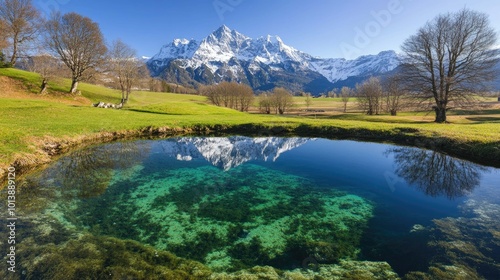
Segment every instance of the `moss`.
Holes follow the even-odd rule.
[[[175,203],[179,211],[188,212],[190,211],[195,203],[199,203],[201,198],[200,194],[202,189],[198,185],[194,184],[189,184],[184,187],[177,189],[171,191],[167,194],[157,197],[153,202],[152,207],[163,208],[171,202]]]
[[[228,253],[233,257],[233,268],[229,271],[237,271],[242,269],[246,269],[252,267],[256,265],[263,265],[269,263],[270,260],[268,256],[268,253],[264,251],[260,239],[253,237],[250,242],[244,243],[238,243],[230,249]]]
[[[62,246],[57,246],[52,244],[44,245],[31,244],[31,250],[22,249],[24,257],[21,265],[27,273],[24,279],[135,279],[207,279],[211,273],[209,269],[199,263],[178,258],[167,252],[158,250],[152,247],[145,246],[133,241],[126,241],[109,237],[98,237],[91,235],[84,235],[78,240],[71,240]]]
[[[250,215],[252,214],[250,210],[251,205],[254,201],[251,196],[244,193],[239,193],[235,194],[231,194],[215,199],[209,199],[203,209],[199,212],[199,216],[219,221],[224,221],[234,223],[240,223],[244,222],[248,220]]]
[[[225,240],[221,238],[214,232],[202,232],[197,235],[196,240],[188,241],[182,244],[173,244],[167,246],[168,250],[174,252],[178,255],[199,261],[203,261],[208,254],[215,248],[220,247],[224,247],[226,244]]]

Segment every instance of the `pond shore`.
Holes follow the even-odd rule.
[[[398,127],[388,130],[374,130],[363,128],[346,128],[339,126],[314,126],[300,123],[291,125],[279,126],[265,126],[257,124],[222,125],[195,125],[191,127],[147,127],[136,130],[125,130],[114,132],[103,132],[75,137],[66,137],[62,138],[46,137],[37,140],[34,144],[36,148],[33,153],[24,153],[17,155],[11,164],[7,166],[15,168],[17,177],[47,164],[72,150],[79,149],[92,145],[124,140],[145,139],[158,139],[185,135],[208,136],[242,135],[256,137],[283,137],[290,136],[323,138],[335,140],[351,140],[388,143],[434,150],[451,156],[470,161],[483,165],[495,167],[500,167],[500,142],[494,143],[462,142],[442,136],[427,136],[417,129],[412,128]],[[0,170],[0,182],[4,185],[7,173],[7,168],[3,166]]]

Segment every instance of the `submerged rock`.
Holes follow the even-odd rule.
[[[486,201],[478,201],[470,198],[461,208],[468,217],[450,218],[437,219],[433,221],[435,225],[432,229],[434,236],[434,240],[428,244],[437,252],[431,262],[431,266],[427,272],[411,272],[406,275],[404,279],[498,279],[500,272],[500,265],[497,258],[500,254],[500,222],[500,206]],[[481,272],[480,275],[474,268]]]
[[[414,224],[416,225],[413,225],[411,231],[410,229],[410,233],[422,231],[426,229],[423,225],[418,224]]]

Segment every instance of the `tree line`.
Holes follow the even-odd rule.
[[[199,90],[199,94],[206,96],[211,103],[217,106],[225,107],[242,111],[248,111],[250,107],[254,104],[255,98],[255,94],[251,87],[247,85],[234,82],[223,82],[215,85],[202,86]],[[267,114],[275,113],[278,114],[283,114],[291,108],[294,102],[292,93],[283,88],[276,88],[271,92],[264,92],[259,94],[258,99],[258,104],[260,112]]]

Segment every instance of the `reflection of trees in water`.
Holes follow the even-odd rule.
[[[467,161],[458,159],[433,151],[404,147],[397,147],[388,150],[387,153],[394,155],[396,166],[396,174],[405,179],[408,183],[417,185],[426,195],[434,196],[445,195],[449,198],[463,196],[473,191],[473,189],[479,185],[482,172],[486,171],[486,168]]]
[[[61,159],[46,172],[44,172],[46,179],[54,179],[54,184],[62,188],[63,193],[68,192],[76,192],[78,197],[85,198],[97,196],[103,193],[108,186],[113,176],[115,170],[123,170],[129,168],[142,161],[143,158],[149,154],[150,145],[145,144],[141,145],[141,142],[121,142],[111,144],[98,146],[73,152],[69,155]]]

